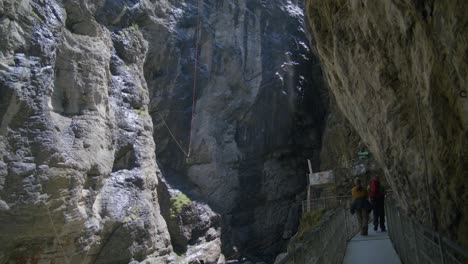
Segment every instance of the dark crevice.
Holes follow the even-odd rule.
[[[115,154],[114,162],[112,170],[112,172],[116,172],[117,171],[127,169],[125,170],[130,170],[136,167],[137,167],[136,159],[134,150],[133,145],[129,144],[120,148]]]
[[[0,126],[2,125],[3,119],[7,112],[7,110],[11,102],[11,99],[13,95],[13,89],[9,88],[5,84],[5,86],[1,83],[1,79],[0,82],[0,86],[2,86],[2,88],[0,90]]]
[[[89,189],[96,191],[100,189],[102,184],[102,178],[98,168],[95,164],[94,166],[92,166],[90,170],[87,172],[84,187],[82,188]]]

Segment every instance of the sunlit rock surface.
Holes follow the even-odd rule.
[[[96,5],[83,1],[0,1],[0,231],[0,263],[128,263],[131,259],[142,260],[150,256],[161,264],[172,252],[169,234],[164,220],[159,211],[157,191],[159,169],[156,163],[152,121],[148,113],[149,94],[142,70],[148,46],[141,33],[130,28],[122,28],[114,32],[95,21]],[[129,36],[133,42],[129,48],[124,45],[121,35]]]
[[[468,206],[467,202],[468,138],[468,103],[467,99],[468,59],[467,46],[468,34],[466,30],[468,1],[407,1],[403,0],[375,1],[350,1],[306,0],[306,11],[327,81],[339,107],[383,167],[387,178],[396,195],[409,212],[419,221],[468,246]]]
[[[306,158],[312,158],[315,169],[319,170],[320,145],[326,110],[323,101],[325,91],[318,62],[310,53],[303,23],[302,2],[279,1],[203,1],[200,7],[198,1],[174,3],[167,28],[140,24],[150,45],[145,67],[145,75],[150,89],[151,113],[155,127],[155,139],[157,146],[157,158],[168,184],[188,195],[191,199],[204,201],[217,213],[221,215],[223,225],[221,238],[226,258],[243,256],[271,260],[284,248],[287,241],[296,231],[301,197],[297,195],[304,191],[306,167]],[[194,90],[194,67],[197,61],[196,86]],[[196,103],[192,120],[193,98]]]
[[[320,146],[326,111],[326,94],[318,61],[309,51],[303,23],[302,3],[298,1],[235,1],[65,0],[0,0],[0,232],[0,262],[79,263],[122,263],[146,261],[150,263],[214,263],[246,257],[255,260],[273,260],[296,230],[305,179],[306,158],[311,158],[315,169],[319,168]],[[189,200],[174,201],[181,192]]]

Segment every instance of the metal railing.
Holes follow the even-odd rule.
[[[438,233],[431,230],[423,226],[404,214],[402,210],[398,208],[395,202],[390,198],[386,203],[386,216],[389,227],[388,231],[395,248],[403,264],[464,264],[468,263],[468,251],[459,246],[455,243],[443,237]]]
[[[328,197],[323,197],[310,199],[309,208],[308,208],[307,204],[307,200],[303,200],[302,203],[302,212],[304,213],[321,209],[331,209],[341,207],[345,207],[349,208],[349,205],[351,200],[351,196],[326,196]]]
[[[356,217],[350,214],[349,208],[351,199],[349,196],[331,196],[310,200],[310,211],[322,209],[328,210],[328,212],[318,227],[304,234],[303,239],[297,243],[292,243],[288,251],[288,256],[277,264],[298,264],[341,263],[345,253],[347,242],[360,230]],[[421,225],[402,212],[390,192],[387,196],[385,209],[389,235],[394,246],[403,264],[468,264],[468,251],[455,243],[443,237],[438,233]],[[307,201],[303,201],[302,208],[304,213],[308,212],[307,207]]]
[[[313,209],[327,209],[327,213],[325,213],[320,225],[304,234],[303,238],[300,242],[291,243],[288,249],[288,256],[275,264],[336,264],[341,263],[345,254],[347,243],[359,230],[359,225],[356,216],[351,215],[349,206],[350,204],[350,196],[342,197],[326,197],[312,200]],[[305,208],[303,202],[303,210]]]

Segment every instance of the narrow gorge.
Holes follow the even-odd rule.
[[[269,0],[0,0],[0,263],[141,263],[170,264],[244,263],[257,264],[274,263],[298,230],[307,183],[308,158],[314,171],[341,168],[362,149],[370,150],[390,187],[408,214],[468,248],[466,172],[468,168],[468,103],[466,98],[468,75],[468,4],[461,0],[445,3],[441,1],[391,0],[382,2],[367,0]],[[343,192],[351,188],[349,175],[338,175]]]

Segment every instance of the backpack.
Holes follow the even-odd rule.
[[[369,185],[370,186],[369,191],[369,197],[374,198],[382,197],[383,195],[382,189],[381,188],[380,183],[376,178],[372,178]]]

